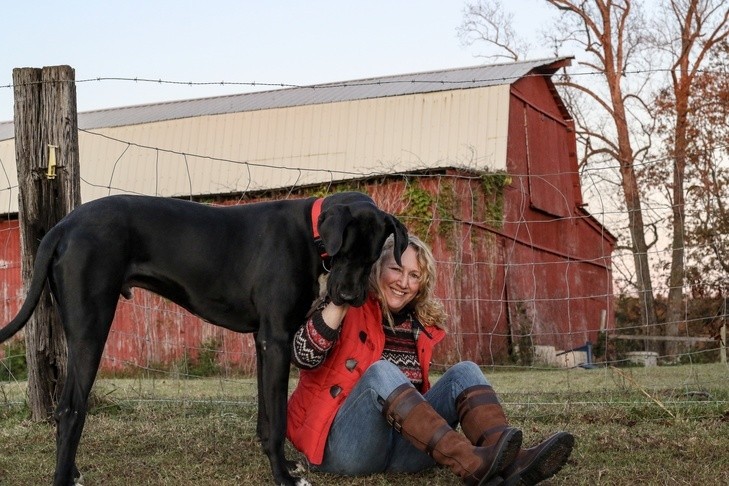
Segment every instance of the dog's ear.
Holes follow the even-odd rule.
[[[326,251],[329,256],[335,256],[341,248],[345,229],[352,219],[351,213],[348,207],[344,205],[334,205],[321,213],[318,222],[319,232],[323,242]]]
[[[406,250],[409,244],[408,231],[406,227],[395,217],[389,214],[387,216],[388,225],[391,229],[394,236],[394,248],[393,255],[397,264],[401,266],[402,265],[401,256]]]

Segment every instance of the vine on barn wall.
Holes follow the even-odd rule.
[[[450,251],[454,251],[456,246],[455,231],[455,210],[457,198],[455,186],[452,180],[448,179],[440,183],[438,198],[436,202],[436,207],[440,221],[437,229],[438,233],[446,241],[446,246]]]
[[[513,333],[511,342],[512,350],[510,354],[511,359],[517,364],[524,366],[532,366],[534,363],[534,344],[532,339],[534,328],[534,321],[529,314],[526,302],[520,301],[516,301],[514,311],[514,322],[510,323]]]
[[[511,184],[511,178],[507,173],[500,171],[495,172],[483,172],[478,174],[478,181],[479,191],[475,190],[471,192],[471,202],[473,209],[473,216],[474,221],[487,226],[498,229],[503,228],[504,214],[504,189]],[[494,243],[496,236],[492,233],[485,231],[472,231],[470,236],[473,247],[479,246],[488,247]]]
[[[503,227],[504,217],[504,189],[512,183],[512,179],[506,172],[500,171],[495,172],[483,173],[480,175],[481,189],[484,196],[484,205],[483,218],[485,224],[498,228]]]
[[[397,215],[412,232],[432,246],[436,234],[444,238],[447,248],[453,252],[456,244],[456,216],[459,200],[454,179],[443,177],[438,185],[437,193],[433,194],[421,184],[422,178],[409,177],[405,176],[406,187],[403,195],[404,209]],[[504,171],[478,173],[478,190],[471,190],[472,217],[474,221],[496,228],[502,228],[504,219],[504,189],[512,183],[511,177]],[[474,245],[481,244],[487,245],[495,236],[483,231],[473,231],[471,235]],[[431,230],[434,215],[439,221],[434,234]]]
[[[397,215],[413,234],[432,245],[432,241],[429,241],[429,230],[431,226],[433,217],[432,208],[435,200],[431,193],[422,187],[419,181],[413,181],[406,177],[406,187],[402,198],[406,202],[403,210]]]
[[[414,234],[432,246],[436,237],[441,237],[449,250],[454,252],[457,242],[457,227],[459,206],[467,201],[462,201],[464,194],[458,194],[459,189],[463,190],[464,184],[457,181],[463,176],[451,176],[442,173],[430,175],[411,175],[385,176],[374,179],[364,179],[324,183],[311,186],[294,188],[288,194],[295,194],[302,197],[321,197],[345,191],[368,193],[368,188],[388,185],[388,181],[404,182],[404,190],[395,206],[401,206],[401,210],[394,213],[408,228]],[[512,180],[508,174],[502,171],[490,172],[467,172],[476,176],[469,177],[476,184],[464,183],[470,186],[470,202],[472,206],[471,219],[476,223],[498,228],[503,227],[504,211],[504,189],[511,184]],[[493,236],[484,231],[472,231],[471,236],[473,245],[488,245]],[[439,179],[434,193],[423,185],[423,180]],[[433,226],[435,217],[439,221]],[[275,197],[274,193],[267,197]]]
[[[335,193],[346,192],[357,192],[366,193],[366,183],[362,181],[347,181],[349,182],[336,183],[338,184],[330,183],[324,184],[310,188],[301,192],[302,195],[306,197],[313,197],[322,198]]]

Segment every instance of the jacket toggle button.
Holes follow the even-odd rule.
[[[352,358],[348,358],[345,363],[345,366],[350,372],[354,371],[358,363],[357,359]]]

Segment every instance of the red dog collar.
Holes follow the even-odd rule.
[[[319,233],[318,224],[318,220],[321,213],[321,207],[323,202],[323,198],[317,198],[313,204],[311,212],[312,227],[314,242],[321,257],[323,261],[327,261],[329,257],[324,246],[324,244]]]

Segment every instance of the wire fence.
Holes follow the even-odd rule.
[[[539,304],[574,313],[570,306],[576,302],[596,303],[619,302],[604,307],[619,312],[614,328],[605,328],[597,321],[590,323],[589,333],[598,337],[584,349],[558,349],[566,354],[541,362],[533,353],[525,358],[519,344],[544,342],[566,335],[568,342],[584,340],[585,330],[555,329],[534,326],[519,335],[519,342],[512,342],[511,360],[483,363],[484,369],[498,377],[516,371],[542,372],[558,377],[555,385],[562,394],[576,390],[567,402],[572,406],[600,408],[608,403],[615,405],[636,403],[634,399],[623,401],[625,390],[642,395],[648,404],[668,410],[659,396],[667,389],[671,390],[670,407],[702,407],[706,410],[726,407],[726,396],[715,397],[709,390],[725,387],[729,368],[712,368],[713,373],[703,373],[703,363],[720,363],[726,336],[727,298],[720,294],[702,299],[703,307],[694,308],[687,297],[680,337],[687,343],[679,358],[690,367],[681,378],[671,375],[661,385],[651,388],[644,384],[632,384],[622,365],[652,364],[651,359],[676,361],[676,356],[643,354],[651,334],[662,334],[646,328],[636,316],[642,304],[630,295],[629,279],[633,274],[631,253],[620,244],[612,256],[616,286],[621,292],[582,294],[568,287],[546,297],[535,291],[529,305]],[[145,319],[152,313],[164,312],[165,331],[135,333],[131,330],[113,328],[109,342],[124,340],[138,343],[138,355],[133,361],[107,351],[104,361],[120,377],[177,380],[214,376],[221,395],[235,395],[233,390],[241,386],[241,369],[250,372],[255,363],[255,350],[251,336],[234,334],[203,326],[195,342],[180,340],[192,317],[182,309],[151,299],[135,300],[123,303],[130,316]],[[102,178],[82,180],[82,191],[89,188],[108,193],[132,192],[114,176],[124,167],[136,164],[139,152],[145,155],[148,164],[158,164],[160,153],[177,159],[180,173],[176,177],[190,181],[196,176],[190,165],[210,163],[250,170],[257,168],[296,174],[324,173],[331,182],[323,187],[334,187],[340,180],[365,179],[380,176],[375,172],[358,172],[317,167],[277,165],[275,161],[240,160],[143,143],[99,130],[83,129],[83,135],[109,145],[107,166],[113,169]],[[609,231],[621,237],[625,234],[626,215],[610,181],[616,181],[618,165],[605,164],[600,167],[586,167],[580,174],[590,215]],[[457,261],[441,260],[438,267],[476,268],[487,267],[503,272],[520,270],[533,275],[529,284],[536,289],[543,285],[540,267],[555,265],[547,261],[501,264],[490,259]],[[522,407],[552,407],[557,415],[565,400],[550,400],[550,392],[545,390],[537,397],[529,386],[510,388],[504,383],[511,405]],[[0,371],[6,403],[14,403],[18,398],[7,398],[7,387],[21,386],[16,376],[24,354],[23,348],[5,346]],[[0,280],[6,302],[15,302],[4,307],[3,321],[8,323],[23,295],[9,295],[10,289],[19,288],[17,280],[19,261],[2,261]],[[471,328],[457,330],[460,336],[490,342],[493,338],[515,339],[512,331],[493,328],[493,322],[484,322]],[[14,162],[5,151],[0,153],[0,201],[11,201],[17,194],[17,187],[10,182]],[[439,295],[454,306],[464,302],[477,302],[485,306],[516,305],[524,301],[488,295]],[[646,209],[651,221],[664,224],[671,220],[671,204],[657,195],[650,195]],[[256,182],[250,178],[241,186],[224,179],[216,181],[217,185],[242,200],[248,200],[247,191],[257,189]],[[463,220],[432,213],[428,215],[411,215],[411,223],[429,225],[437,218],[440,225],[464,224]],[[667,243],[652,246],[649,256],[657,270],[670,261],[670,247]],[[513,220],[506,219],[502,223],[526,229],[549,223],[539,219],[530,219],[524,214]],[[77,81],[81,84],[113,80],[132,83],[151,82],[174,84],[179,82],[136,78],[97,78]],[[192,87],[221,84],[257,87],[299,87],[288,83],[189,83]],[[1,235],[16,232],[10,216],[0,231],[0,243],[10,252],[14,243]],[[656,295],[667,295],[669,288],[663,283],[665,274],[657,271]],[[292,185],[279,194],[283,197],[292,197],[305,186],[297,185],[298,175]],[[400,175],[414,180],[432,178],[432,174],[416,170]],[[640,162],[645,167],[664,165],[666,158],[658,157]],[[593,389],[596,383],[611,383],[606,394],[598,397]],[[152,347],[168,350],[172,360],[163,360],[151,352]],[[540,175],[546,180],[575,174],[555,173]],[[441,371],[449,365],[435,358],[434,371]],[[526,180],[532,174],[510,174],[514,181]],[[726,161],[725,147],[717,147],[717,157]],[[178,400],[174,398],[127,398],[131,400]],[[711,248],[693,248],[698,253],[709,253]],[[479,220],[465,221],[469,227],[478,226]],[[593,374],[587,386],[582,383],[586,374]],[[460,173],[449,176],[456,179],[469,177]],[[243,381],[245,387],[256,387],[252,381]],[[656,327],[666,326],[666,319],[660,319]],[[200,199],[191,189],[187,197]]]

